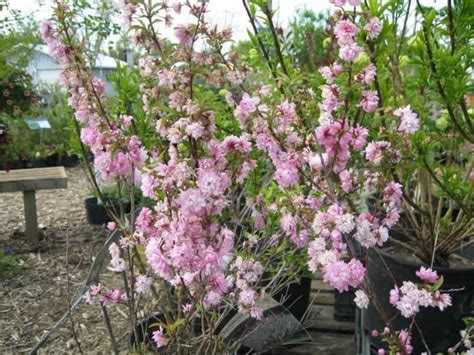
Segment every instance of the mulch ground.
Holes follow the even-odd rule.
[[[27,353],[34,345],[52,326],[68,308],[68,278],[70,298],[81,289],[90,269],[93,258],[101,247],[107,236],[105,228],[92,226],[87,223],[84,206],[84,199],[90,196],[90,190],[85,173],[81,167],[67,169],[68,179],[68,188],[64,189],[37,191],[38,220],[43,236],[39,249],[34,250],[28,245],[24,231],[23,202],[21,193],[0,193],[0,248],[9,253],[13,252],[15,259],[20,267],[14,274],[0,275],[0,353]],[[110,344],[100,308],[82,303],[73,315],[74,326],[83,350],[88,353],[110,353]],[[51,338],[50,342],[41,349],[40,353],[78,353],[78,348],[73,337],[71,321],[67,320]],[[125,309],[111,307],[110,312],[120,349],[126,349],[126,337],[129,328],[126,319]],[[101,280],[104,284],[117,283],[117,275],[105,270]]]

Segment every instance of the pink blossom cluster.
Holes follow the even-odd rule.
[[[361,0],[330,0],[328,1],[336,6],[342,7],[346,5],[346,1],[348,4],[349,5],[355,7],[360,5]]]
[[[89,290],[85,293],[84,298],[87,303],[92,304],[99,302],[105,306],[121,303],[127,300],[126,294],[123,290],[115,289],[109,289],[99,283],[100,284],[91,285]]]
[[[356,288],[361,284],[364,278],[365,272],[365,268],[359,260],[355,259],[351,259],[348,263],[340,260],[326,265],[323,270],[323,280],[328,283],[333,287],[340,292],[348,291],[350,287]]]
[[[380,336],[384,338],[388,342],[392,349],[397,349],[398,351],[394,354],[402,354],[400,353],[412,354],[414,349],[411,343],[412,339],[412,335],[410,329],[403,329],[396,332],[392,331],[389,327],[385,327],[383,331],[379,335],[379,332],[375,330],[372,331],[371,335],[375,337]],[[384,355],[393,353],[381,348],[377,352],[378,355]]]
[[[117,177],[136,182],[139,168],[144,164],[146,154],[138,137],[129,133],[128,129],[133,118],[129,116],[111,117],[104,117],[103,107],[107,86],[99,78],[93,78],[84,69],[75,69],[74,58],[57,52],[57,46],[65,46],[55,37],[56,33],[50,22],[44,22],[42,26],[43,39],[48,43],[50,52],[63,66],[63,70],[61,74],[61,83],[68,88],[70,95],[68,103],[75,111],[75,118],[84,125],[81,131],[81,139],[84,144],[89,147],[94,155],[94,167],[104,182],[110,182]]]
[[[239,312],[244,314],[249,313],[253,318],[260,319],[263,317],[263,310],[258,306],[257,301],[262,300],[265,294],[264,291],[258,292],[254,289],[257,283],[260,279],[263,273],[263,268],[261,264],[251,258],[245,259],[238,255],[231,268],[234,272],[236,290],[238,302]]]
[[[398,131],[402,133],[407,135],[416,133],[420,126],[419,119],[416,113],[412,112],[410,105],[405,106],[394,111],[394,115],[400,118],[400,122],[398,127]]]
[[[343,20],[339,21],[335,28],[335,35],[337,39],[338,44],[340,48],[339,52],[339,56],[343,61],[350,62],[354,61],[359,54],[363,51],[363,48],[359,46],[355,40],[355,37],[359,30],[357,26],[348,19]]]
[[[364,308],[367,309],[370,301],[369,302],[369,298],[367,295],[363,290],[360,289],[355,291],[355,296],[354,301],[357,307],[361,308],[360,309]]]
[[[428,287],[424,287],[416,284],[410,281],[404,281],[402,286],[400,288],[396,287],[390,291],[390,303],[400,312],[402,316],[408,318],[412,317],[418,313],[421,307],[436,307],[442,311],[446,308],[452,305],[451,296],[446,293],[442,293],[437,289],[433,290]],[[415,273],[422,281],[430,283],[435,283],[438,279],[436,272],[423,267]]]
[[[132,2],[128,0],[123,0],[121,1],[122,11],[122,17],[123,23],[127,28],[131,25],[133,16],[137,11],[137,5]]]

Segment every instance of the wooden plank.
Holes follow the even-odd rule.
[[[49,168],[21,169],[5,172],[0,172],[0,193],[5,192],[28,191],[32,191],[46,189],[67,188],[67,176],[64,167],[51,167]]]
[[[36,206],[36,202],[35,191],[24,191],[23,193],[25,218],[26,228],[26,234],[29,242],[36,245],[39,241],[39,235],[37,219]]]
[[[327,306],[313,305],[311,309],[311,314],[312,316],[305,325],[307,329],[339,332],[350,333],[354,332],[355,328],[355,323],[353,322],[339,321],[334,319],[334,307],[326,305]]]
[[[321,305],[334,305],[335,301],[335,297],[333,292],[323,292],[315,293],[311,292],[310,297],[313,301],[314,299],[314,304]]]
[[[315,291],[321,291],[334,292],[334,288],[321,280],[315,279],[317,280],[312,280],[311,285],[311,291],[317,292]]]

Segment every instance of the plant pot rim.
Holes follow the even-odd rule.
[[[382,248],[376,247],[376,252],[384,256],[390,258],[394,262],[398,264],[408,266],[417,269],[421,266],[430,266],[425,263],[421,262],[415,262],[405,259],[407,258],[400,257],[400,253],[397,253],[395,247],[393,253],[389,252],[386,248]],[[472,267],[441,267],[433,266],[433,270],[437,271],[443,274],[456,274],[461,272],[471,274],[474,278],[474,261]]]

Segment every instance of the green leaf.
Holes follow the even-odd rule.
[[[433,286],[433,291],[435,291],[439,289],[442,285],[444,281],[444,278],[442,274]]]

